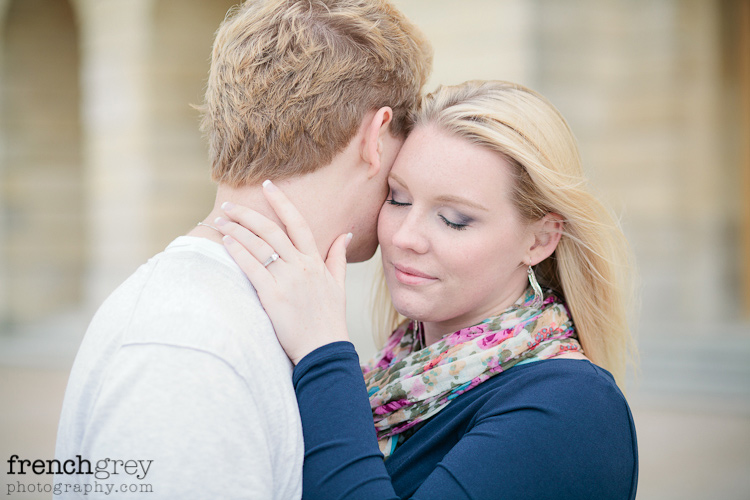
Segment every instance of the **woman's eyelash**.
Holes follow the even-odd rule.
[[[440,217],[447,226],[453,229],[458,230],[464,230],[466,229],[468,224],[464,224],[456,223],[452,222],[443,216],[441,214]]]
[[[387,203],[394,206],[407,206],[411,204],[409,203],[404,203],[398,202],[392,198],[386,200]]]

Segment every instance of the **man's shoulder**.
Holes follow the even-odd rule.
[[[223,247],[214,242],[193,237],[179,237],[162,252],[151,258],[122,285],[127,289],[136,290],[141,304],[146,300],[154,300],[160,309],[173,308],[183,309],[193,307],[196,302],[214,302],[238,295],[243,295],[243,302],[250,304],[258,304],[257,296],[251,284]]]
[[[108,297],[96,313],[88,329],[85,342],[109,343],[118,347],[132,345],[157,344],[201,350],[233,362],[260,354],[275,357],[282,355],[271,324],[253,288],[241,271],[220,258],[189,247],[170,252],[171,244],[167,250],[155,256],[142,266]]]
[[[121,388],[156,373],[161,381],[172,381],[176,392],[200,383],[215,382],[218,374],[228,377],[264,402],[272,395],[277,399],[283,391],[285,399],[294,400],[291,378],[291,364],[277,341],[271,324],[249,283],[245,286],[240,278],[233,275],[231,267],[184,252],[174,255],[159,254],[142,266],[108,298],[95,315],[80,346],[69,380],[64,411],[66,426],[77,426],[79,407],[88,412],[103,392],[110,389],[121,395]],[[202,380],[183,376],[186,369],[191,373],[201,373]],[[165,398],[175,391],[165,391]]]

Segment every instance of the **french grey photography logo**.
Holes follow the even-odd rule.
[[[49,459],[24,459],[15,454],[7,459],[7,474],[8,480],[6,496],[33,493],[50,493],[57,496],[71,495],[77,497],[91,495],[101,496],[116,493],[153,493],[153,485],[145,482],[154,460],[104,458],[92,461],[79,455],[67,460]]]

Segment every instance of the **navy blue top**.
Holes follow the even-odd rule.
[[[629,407],[610,373],[585,360],[553,359],[518,365],[461,395],[425,423],[384,462],[378,448],[368,396],[355,348],[350,342],[334,342],[311,352],[295,367],[293,379],[302,419],[305,447],[303,475],[303,499],[337,500],[446,499],[635,499],[638,463],[635,427]]]

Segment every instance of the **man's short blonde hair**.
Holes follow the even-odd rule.
[[[409,114],[419,103],[421,92],[431,68],[431,48],[422,33],[386,0],[249,0],[229,13],[216,34],[208,83],[203,106],[201,128],[208,138],[213,181],[237,187],[262,181],[267,178],[278,179],[309,173],[328,164],[353,139],[366,112],[385,106],[393,108],[392,135],[405,135],[410,126]]]

